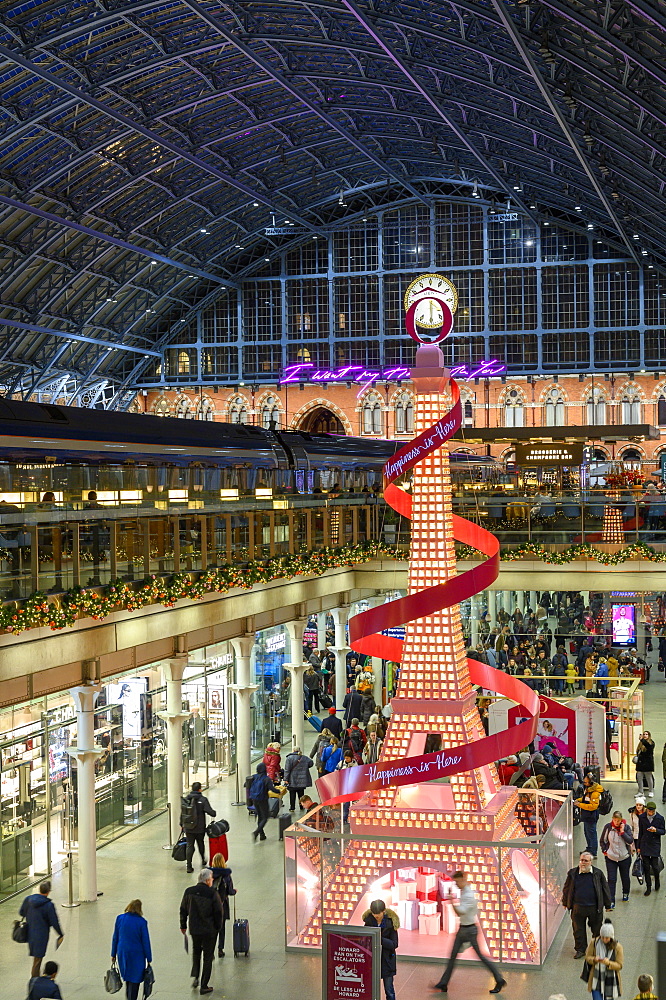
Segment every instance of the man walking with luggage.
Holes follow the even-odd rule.
[[[602,923],[604,907],[611,908],[611,895],[606,877],[600,869],[593,867],[590,851],[584,851],[580,854],[578,867],[569,870],[562,893],[562,905],[570,911],[575,945],[574,959],[582,958],[587,948],[587,935],[586,926],[589,922],[592,938],[598,938]]]
[[[459,952],[467,947],[471,947],[476,953],[480,961],[489,969],[495,980],[495,986],[489,991],[492,995],[500,993],[506,982],[500,971],[481,951],[478,943],[477,904],[475,894],[468,882],[467,872],[462,871],[454,872],[453,878],[460,892],[460,898],[456,903],[450,895],[449,900],[460,920],[460,924],[453,943],[451,954],[444,972],[441,978],[434,988],[444,993],[448,993],[448,985]]]
[[[187,841],[186,859],[187,863],[187,872],[192,873],[194,869],[192,864],[195,846],[198,847],[201,858],[202,866],[206,866],[206,860],[204,836],[206,828],[206,815],[214,818],[217,814],[201,791],[201,783],[197,781],[192,784],[190,793],[181,799],[181,825],[185,833]]]
[[[216,943],[223,919],[223,910],[219,893],[213,887],[213,872],[206,867],[199,872],[197,884],[186,889],[180,905],[180,928],[183,935],[187,935],[188,923],[192,942],[192,965],[191,974],[193,978],[192,988],[200,987],[199,991],[202,996],[214,991],[209,984]]]
[[[40,883],[38,893],[27,896],[23,901],[18,914],[27,921],[29,953],[33,960],[31,974],[32,978],[40,976],[41,964],[46,952],[51,927],[58,933],[57,946],[61,943],[64,935],[60,925],[54,904],[48,897],[51,890],[50,880]]]

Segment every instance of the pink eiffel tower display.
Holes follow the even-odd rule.
[[[525,836],[515,817],[515,790],[501,787],[494,763],[452,776],[444,782],[430,782],[369,792],[351,806],[349,821],[353,836],[336,866],[326,874],[322,902],[300,935],[299,945],[319,945],[321,923],[350,924],[360,901],[377,880],[402,868],[423,866],[449,875],[459,868],[467,869],[479,900],[479,915],[489,953],[507,961],[531,963],[537,960],[538,945],[525,911],[521,889],[513,873],[510,850],[497,851],[496,843]],[[459,608],[456,604],[407,625],[398,685],[381,759],[394,761],[481,740],[485,735],[477,709],[464,647]],[[448,448],[444,445],[415,465],[412,476],[412,510],[408,592],[414,594],[456,576]],[[432,426],[445,414],[448,405],[440,392],[432,392],[432,381],[419,380],[418,366],[412,373],[416,395],[414,416],[417,434]],[[367,840],[387,834],[421,839],[421,843]],[[487,842],[487,846],[469,848],[469,840]],[[535,851],[520,847],[532,864]]]

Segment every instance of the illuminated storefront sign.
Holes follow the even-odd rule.
[[[517,444],[515,449],[516,455],[516,465],[521,466],[563,466],[567,467],[580,465],[583,460],[583,442],[573,442],[571,443],[549,443]]]
[[[399,382],[411,378],[411,369],[405,366],[380,369],[370,369],[360,365],[349,365],[335,369],[317,369],[313,363],[296,363],[286,367],[278,383],[283,384],[294,382],[353,382],[366,384],[374,381],[389,382]],[[458,365],[451,368],[452,376],[461,379],[487,378],[500,377],[506,374],[507,366],[496,358],[471,365]]]

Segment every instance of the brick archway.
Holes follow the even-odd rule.
[[[296,430],[301,430],[309,432],[318,412],[323,416],[328,413],[339,422],[342,428],[342,433],[349,435],[353,433],[351,424],[345,413],[336,405],[324,398],[317,398],[307,403],[296,412],[289,422],[289,429]]]

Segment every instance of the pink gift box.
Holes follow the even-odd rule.
[[[434,874],[418,874],[416,879],[417,883],[417,889],[427,894],[436,889],[437,887],[437,876]]]
[[[436,901],[422,901],[418,903],[419,909],[419,915],[433,915],[437,914],[438,910],[438,905]]]
[[[416,900],[416,881],[404,881],[400,880],[397,884],[398,891],[400,900]]]
[[[412,867],[414,868],[404,868],[399,870],[399,876],[398,881],[412,881],[416,880],[418,872],[418,868]]]
[[[410,900],[401,900],[396,904],[396,908],[402,929],[409,930],[416,930],[418,927],[418,902]]]
[[[440,916],[439,914],[432,915],[419,915],[419,934],[427,934],[434,935],[439,933],[440,929]]]

